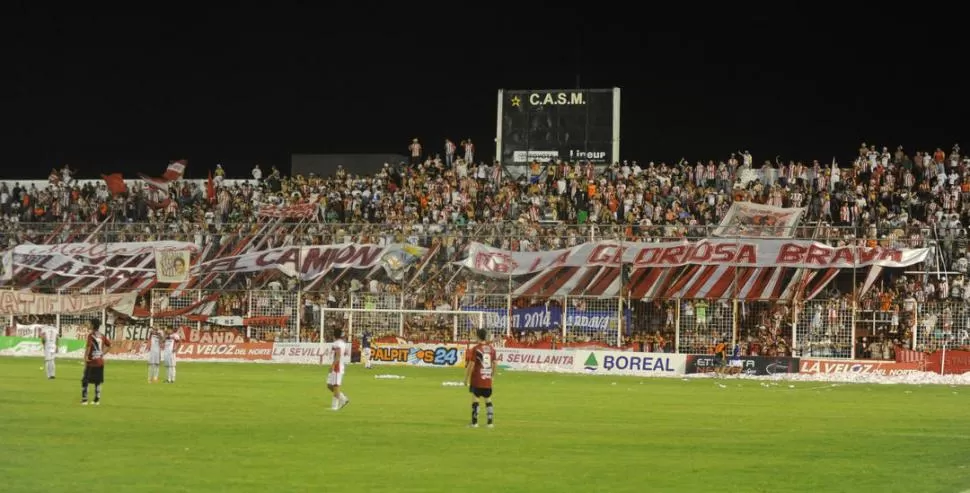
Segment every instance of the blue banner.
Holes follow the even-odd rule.
[[[512,310],[512,330],[517,331],[526,331],[560,329],[565,325],[569,330],[602,331],[615,331],[617,327],[618,312],[614,311],[581,311],[573,309],[567,310],[567,316],[564,325],[562,307],[552,307],[538,306],[526,308],[517,308]],[[482,308],[463,306],[460,310],[467,311],[480,311],[489,313],[485,321],[486,328],[494,330],[503,329],[507,326],[508,309],[498,308]],[[630,330],[632,319],[632,310],[626,309],[624,314],[625,318],[624,326],[626,333]]]

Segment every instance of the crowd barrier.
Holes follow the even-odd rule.
[[[94,317],[102,321],[105,333],[113,339],[143,339],[149,328],[188,327],[206,332],[233,329],[248,341],[314,343],[339,326],[353,342],[366,332],[374,338],[391,337],[412,340],[460,341],[466,339],[480,320],[491,335],[531,349],[555,349],[587,343],[616,348],[634,347],[644,351],[702,354],[710,351],[714,339],[749,345],[753,355],[777,354],[814,360],[895,359],[894,352],[901,348],[927,353],[941,349],[970,349],[970,305],[960,299],[919,303],[914,311],[885,310],[868,300],[855,304],[844,299],[812,299],[793,305],[770,300],[720,303],[686,299],[652,303],[626,299],[568,296],[547,298],[546,303],[520,308],[514,304],[521,301],[509,294],[436,294],[441,307],[483,313],[481,320],[427,309],[428,302],[406,294],[351,292],[334,304],[339,306],[320,308],[326,299],[317,293],[264,290],[181,290],[155,289],[139,297],[133,318],[115,317],[112,311],[98,308],[77,312],[48,315],[3,315],[6,336],[35,336],[34,324],[55,326],[64,338],[83,339],[86,331],[84,322]],[[383,313],[359,313],[350,318],[340,311],[344,308],[377,309]],[[696,317],[701,302],[707,303],[706,318]],[[406,314],[402,310],[422,310],[424,315]]]
[[[697,355],[580,349],[556,350],[500,347],[496,349],[496,363],[499,368],[516,371],[544,372],[651,377],[712,373],[723,366],[713,355]],[[959,374],[970,372],[970,351],[937,351],[926,355],[925,360],[908,362],[835,360],[751,356],[739,358],[732,366],[737,373],[762,376],[792,374],[850,374],[892,376],[920,372]],[[326,365],[333,362],[330,343],[291,343],[211,341],[179,344],[177,355],[180,361],[219,362],[251,362]],[[401,343],[374,345],[370,361],[375,365],[457,368],[464,367],[464,358],[467,345],[447,343]],[[43,355],[40,338],[0,336],[0,356],[39,357]],[[121,340],[114,342],[108,360],[142,360],[146,358],[147,343],[143,341]],[[58,358],[78,359],[83,356],[84,341],[63,339],[58,342]],[[346,356],[345,363],[359,362],[359,352]]]

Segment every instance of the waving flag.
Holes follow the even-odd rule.
[[[167,190],[169,184],[182,178],[188,161],[183,159],[170,163],[166,170],[160,178],[151,177],[145,174],[139,173],[139,177],[147,183],[152,186],[163,190]]]
[[[106,183],[108,189],[113,195],[117,195],[125,193],[128,190],[122,174],[118,173],[108,175],[101,175]]]
[[[216,203],[216,191],[212,173],[210,169],[208,174],[208,178],[206,184],[206,196],[207,200],[211,203]]]

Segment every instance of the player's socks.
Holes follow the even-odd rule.
[[[86,403],[88,399],[88,387],[86,384],[82,384],[82,392],[81,397],[82,403]]]
[[[333,410],[337,410],[339,405],[339,399],[335,396],[333,397],[332,398],[332,408]]]
[[[487,423],[490,427],[493,423],[494,417],[493,403],[489,402],[486,403],[487,419]]]
[[[349,404],[350,400],[345,394],[341,393],[339,399],[340,403],[340,408],[346,407]]]
[[[100,402],[101,398],[101,389],[102,385],[100,384],[96,384],[95,387],[95,394],[94,403],[97,404]]]
[[[55,368],[54,361],[51,360],[46,362],[46,374],[49,379],[54,378],[55,372]]]
[[[473,404],[472,402],[472,424],[473,426],[477,426],[478,422],[479,410],[479,404],[478,402],[474,402]]]

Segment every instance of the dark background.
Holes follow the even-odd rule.
[[[220,161],[232,175],[247,175],[255,162],[287,168],[291,153],[404,153],[412,137],[421,138],[429,150],[439,151],[444,138],[474,138],[481,158],[493,156],[497,89],[568,89],[579,85],[590,88],[622,87],[622,157],[642,160],[717,159],[739,149],[750,149],[757,163],[780,154],[783,158],[849,160],[862,141],[914,150],[953,146],[967,126],[968,99],[964,88],[967,40],[964,26],[949,16],[910,9],[896,13],[812,4],[813,12],[793,3],[747,11],[700,4],[634,8],[595,2],[545,9],[524,3],[492,4],[479,9],[448,3],[423,7],[325,3],[320,8],[208,9],[200,7],[178,12],[136,6],[129,12],[81,13],[10,6],[1,23],[4,45],[3,177],[45,177],[52,167],[69,163],[87,176],[108,172],[161,174],[169,159],[189,158],[188,177],[202,177]]]

